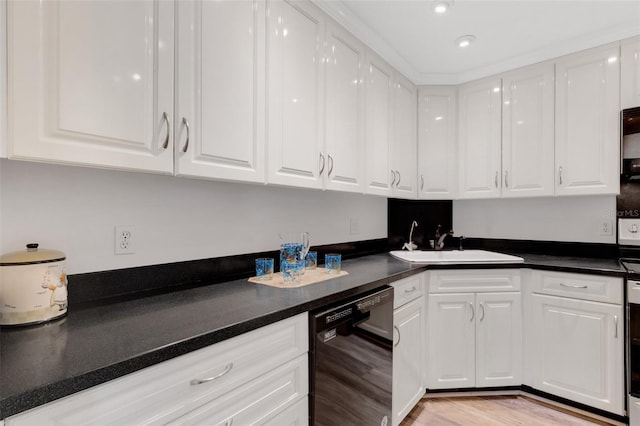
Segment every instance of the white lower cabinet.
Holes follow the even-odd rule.
[[[462,270],[430,271],[427,310],[427,333],[428,339],[426,388],[431,389],[446,389],[480,387],[515,386],[522,384],[522,324],[520,282],[519,270]]]
[[[621,415],[625,415],[624,356],[623,283],[621,278],[596,276],[543,271],[532,271],[530,305],[526,328],[529,335],[527,367],[530,371],[530,385],[536,389],[596,408]]]
[[[308,391],[308,322],[306,313],[258,329],[125,376],[6,419],[6,426],[51,425],[134,425],[187,424],[304,424],[307,420],[305,410],[298,405],[303,401],[306,406]]]
[[[425,393],[424,380],[425,365],[424,361],[425,337],[425,301],[423,295],[423,273],[391,284],[395,287],[394,302],[394,338],[393,361],[393,396],[392,400],[393,426],[398,425],[413,408]]]

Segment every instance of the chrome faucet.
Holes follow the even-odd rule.
[[[440,233],[441,225],[438,225],[435,233],[434,242],[434,249],[439,250],[441,250],[444,246],[444,241],[447,236],[452,236],[454,233],[452,229],[448,232],[442,234]]]
[[[417,249],[417,245],[412,242],[412,235],[414,227],[418,227],[418,223],[414,220],[412,223],[409,236],[409,242],[404,244],[402,248],[407,250],[410,251]]]

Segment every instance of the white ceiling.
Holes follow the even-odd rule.
[[[433,12],[434,0],[312,0],[320,7],[416,84],[457,84],[588,48],[640,34],[640,0],[455,0],[449,11],[441,16]],[[462,50],[453,43],[459,36],[473,34],[476,38],[474,45]]]

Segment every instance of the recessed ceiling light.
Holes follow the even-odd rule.
[[[453,0],[442,0],[438,1],[435,1],[433,5],[434,11],[434,12],[438,14],[442,14],[446,13],[453,3]]]
[[[474,41],[475,40],[475,36],[471,35],[465,35],[456,39],[455,43],[458,47],[463,48],[470,46]]]

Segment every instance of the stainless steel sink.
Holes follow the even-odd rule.
[[[429,264],[479,264],[488,263],[492,264],[511,263],[521,263],[525,260],[520,257],[495,252],[480,250],[470,250],[422,251],[405,251],[397,250],[389,252],[391,255],[401,260],[414,263]]]

